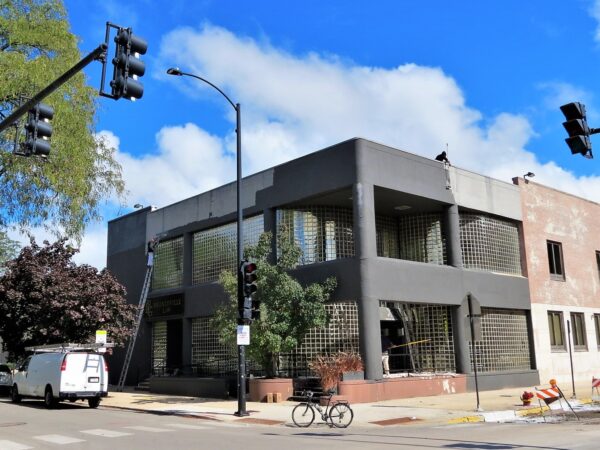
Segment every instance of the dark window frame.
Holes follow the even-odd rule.
[[[565,281],[565,275],[564,258],[562,248],[562,243],[555,241],[547,240],[547,250],[549,267],[550,279],[558,281]]]
[[[586,330],[585,317],[584,313],[578,312],[570,312],[571,324],[571,332],[573,341],[574,351],[587,351],[588,349],[587,337]]]
[[[549,334],[550,340],[551,351],[556,351],[558,352],[566,350],[565,340],[565,336],[564,321],[563,312],[559,311],[548,311]],[[556,332],[555,325],[559,325],[559,333],[560,343],[557,343],[557,337]],[[553,319],[558,318],[558,323]]]
[[[599,280],[600,278],[600,251],[595,251],[596,259],[598,274]]]
[[[593,318],[595,327],[596,341],[597,346],[600,350],[600,314],[597,313],[593,315]]]

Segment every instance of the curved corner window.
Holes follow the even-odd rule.
[[[290,209],[277,209],[277,229],[281,231],[282,227],[293,236],[296,244],[300,246],[302,253],[299,264],[303,265],[345,258],[353,257],[355,253],[353,231],[353,209],[330,206],[307,206]]]

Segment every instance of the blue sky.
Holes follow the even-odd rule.
[[[91,225],[83,241],[79,260],[103,267],[106,249],[106,221],[131,210],[134,203],[162,206],[234,180],[234,111],[220,95],[196,80],[166,76],[166,68],[176,66],[211,80],[242,106],[242,134],[246,175],[357,135],[432,158],[448,144],[452,164],[507,181],[533,170],[537,181],[600,202],[600,138],[591,139],[598,148],[594,161],[569,154],[559,106],[572,100],[586,103],[591,127],[600,127],[600,106],[594,92],[600,81],[600,0],[460,1],[314,1],[218,0],[195,1],[173,0],[65,0],[73,32],[80,37],[82,54],[91,51],[103,40],[106,20],[128,27],[148,41],[144,97],[135,103],[100,98],[97,131],[115,145],[130,195],[122,207],[110,201],[105,207],[105,222]],[[94,63],[86,69],[91,85],[99,86],[100,64]]]

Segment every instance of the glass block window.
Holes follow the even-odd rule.
[[[396,309],[402,321],[404,332],[404,340],[400,344],[413,343],[392,351],[391,358],[404,357],[408,362],[403,370],[414,372],[455,372],[456,368],[451,313],[450,307],[446,305],[388,302],[384,302],[384,306]],[[392,343],[398,346],[398,341]]]
[[[225,270],[235,271],[237,264],[237,224],[236,222],[198,232],[193,235],[192,264],[192,284],[198,284],[217,280],[221,272]],[[264,231],[264,222],[263,215],[258,215],[253,217],[245,219],[243,223],[244,247],[257,244],[260,236]]]
[[[331,354],[341,351],[359,353],[358,309],[355,302],[342,302],[324,305],[330,320],[324,328],[313,328],[307,333],[300,346],[292,352],[281,355],[280,368],[283,372],[290,374],[305,374],[309,369],[309,363],[318,356]]]
[[[563,323],[563,313],[556,311],[548,311],[549,333],[550,337],[551,351],[559,350],[557,351],[565,350],[564,330]]]
[[[490,308],[482,308],[481,326],[482,340],[475,342],[475,349],[478,372],[499,372],[504,371],[527,370],[531,369],[531,363],[530,346],[526,311]],[[473,361],[470,362],[473,370]],[[469,343],[471,349],[472,342]]]
[[[585,322],[584,314],[572,312],[571,315],[571,322],[573,341],[574,346],[575,350],[580,351],[587,351],[587,340]]]
[[[154,266],[152,277],[152,289],[174,288],[182,286],[183,274],[183,237],[180,237],[166,241],[162,241],[155,247]]]
[[[446,246],[445,239],[442,232],[442,224],[441,215],[437,214],[418,214],[402,216],[399,219],[399,255],[400,259],[443,265],[447,263]]]
[[[558,242],[547,241],[547,248],[549,267],[550,278],[554,280],[561,281],[565,281],[565,275],[563,258],[562,251],[562,244]]]
[[[358,309],[355,302],[342,302],[324,305],[330,319],[328,325],[323,328],[316,328],[309,330],[301,345],[290,353],[280,355],[279,367],[281,376],[296,376],[309,374],[309,362],[317,356],[334,353],[338,351],[359,352]],[[235,346],[229,347],[223,345],[219,342],[217,330],[210,328],[210,317],[192,319],[192,363],[195,373],[199,375],[220,375],[237,372],[237,351]],[[257,363],[247,358],[247,370],[256,375],[261,375],[261,370]]]
[[[237,354],[235,346],[227,346],[220,343],[217,331],[210,327],[210,317],[200,317],[192,320],[192,335],[191,358],[195,375],[221,375],[230,373],[234,373],[237,369]]]
[[[518,228],[516,223],[481,214],[461,213],[459,221],[460,231],[460,240],[464,267],[468,269],[475,269],[517,275],[522,275]]]
[[[278,231],[283,226],[288,232],[294,236],[295,241],[303,251],[299,262],[301,265],[352,257],[354,256],[353,217],[352,209],[329,206],[309,206],[292,209],[277,209],[277,227]]]
[[[399,259],[399,229],[398,220],[396,217],[382,216],[378,215],[376,218],[376,234],[377,256],[382,257],[394,258]]]
[[[151,361],[153,375],[163,375],[167,364],[167,321],[156,321],[152,323],[152,363]]]

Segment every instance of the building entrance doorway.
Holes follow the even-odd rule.
[[[167,320],[167,348],[166,357],[167,369],[169,374],[174,374],[181,371],[182,365],[183,330],[182,319]]]
[[[183,345],[183,323],[182,319],[175,319],[171,320],[153,321],[152,332],[152,369],[153,375],[163,376],[176,374],[180,372],[182,367],[183,357],[182,349]]]

